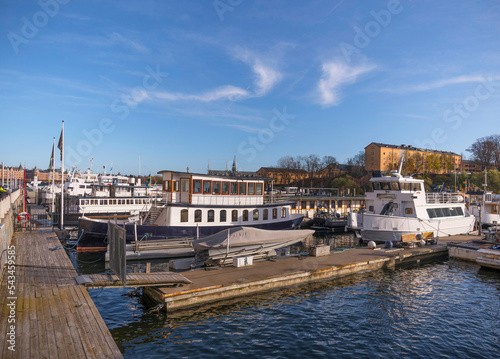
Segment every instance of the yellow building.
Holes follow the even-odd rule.
[[[300,169],[292,169],[269,167],[262,167],[256,172],[259,177],[271,178],[275,179],[274,184],[287,184],[296,183],[307,178],[308,174],[306,170]]]
[[[389,171],[398,169],[402,155],[404,154],[403,173],[430,173],[441,174],[452,173],[455,169],[460,172],[462,161],[462,156],[455,153],[444,151],[416,148],[410,145],[392,145],[373,142],[365,147],[365,169],[368,171]]]

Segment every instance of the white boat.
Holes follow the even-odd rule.
[[[303,242],[308,236],[312,236],[315,230],[296,230],[292,231],[286,230],[265,230],[256,228],[240,226],[228,229],[195,241],[192,243],[194,250],[200,253],[206,252],[208,258],[214,260],[238,256],[257,255],[300,242]]]
[[[163,206],[153,206],[135,230],[133,224],[125,225],[127,232],[127,241],[131,242],[135,237],[135,233],[141,238],[146,235],[149,240],[186,237],[201,238],[229,228],[240,226],[274,230],[289,229],[296,228],[302,221],[304,215],[291,213],[292,202],[276,202],[271,199],[268,203],[264,199],[264,185],[266,179],[254,177],[243,177],[235,175],[228,175],[224,176],[171,171],[161,171],[163,178]],[[82,218],[79,223],[80,230],[93,235],[84,235],[78,245],[78,250],[93,250],[99,248],[106,249],[106,242],[107,224],[86,218]]]
[[[403,235],[422,235],[426,237],[440,237],[452,235],[466,234],[474,230],[475,217],[469,213],[465,205],[464,197],[459,194],[439,192],[426,193],[423,180],[400,176],[401,165],[399,171],[394,171],[392,176],[373,177],[369,183],[365,197],[366,207],[363,211],[348,213],[348,227],[360,234],[363,241],[385,242],[390,241],[401,241]]]

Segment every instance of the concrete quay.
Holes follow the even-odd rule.
[[[163,304],[168,312],[185,309],[221,301],[247,296],[258,293],[314,282],[336,278],[362,272],[378,270],[384,268],[392,268],[400,265],[414,263],[435,258],[448,256],[448,243],[456,243],[467,242],[481,237],[475,235],[460,235],[438,239],[438,244],[421,247],[387,250],[382,248],[378,249],[358,248],[335,252],[325,256],[316,257],[310,256],[281,258],[274,261],[266,261],[254,262],[253,266],[239,267],[229,267],[207,270],[193,270],[181,273],[193,283],[179,287],[148,287],[143,290],[147,297],[157,304]]]

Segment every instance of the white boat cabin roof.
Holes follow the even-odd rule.
[[[215,179],[230,181],[238,181],[257,182],[261,182],[274,180],[273,178],[263,177],[258,177],[240,176],[228,174],[229,175],[204,174],[188,172],[184,172],[168,170],[162,170],[157,173],[162,175],[164,180],[172,177],[173,179],[184,178],[202,179],[206,179],[217,180]]]
[[[390,176],[372,177],[369,182],[390,182],[411,183],[424,183],[424,180],[420,179],[416,179],[410,176],[404,176],[406,177],[401,176],[401,174],[397,172],[393,172],[394,176]]]

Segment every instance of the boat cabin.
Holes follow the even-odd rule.
[[[185,172],[165,171],[159,171],[162,177],[164,200],[169,203],[181,203],[195,205],[214,205],[237,206],[260,205],[264,204],[264,178],[254,178],[231,176],[224,176],[197,174]]]

